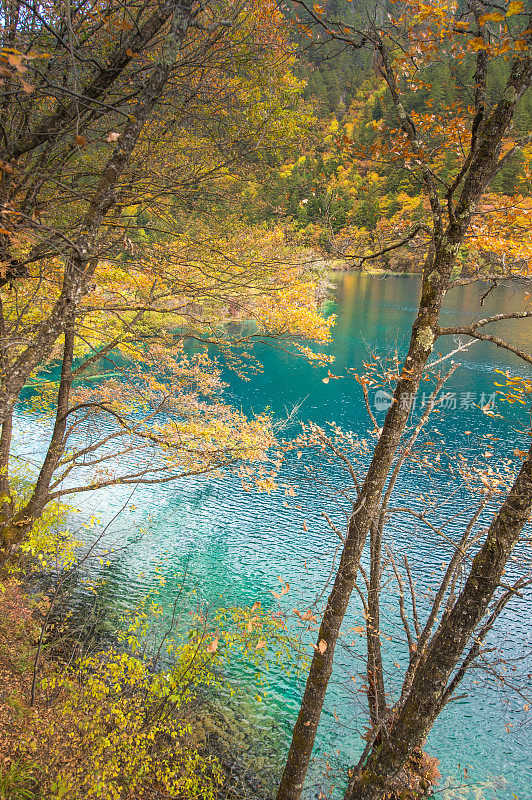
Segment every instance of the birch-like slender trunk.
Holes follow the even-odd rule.
[[[354,586],[362,553],[370,526],[377,523],[382,494],[409,417],[409,404],[401,401],[406,397],[413,398],[416,394],[434,343],[439,333],[439,314],[460,246],[466,239],[470,221],[486,189],[500,167],[499,158],[503,140],[513,119],[516,104],[530,85],[532,73],[532,59],[527,56],[514,60],[503,96],[488,116],[484,116],[485,69],[481,69],[475,97],[482,122],[472,135],[470,148],[457,179],[442,201],[434,174],[428,165],[421,168],[432,215],[432,241],[423,271],[420,301],[405,361],[369,467],[352,512],[339,565],[323,615],[318,636],[319,647],[314,652],[286,763],[277,793],[277,800],[299,800],[308,768],[329,681],[332,674],[335,648]],[[424,145],[414,123],[405,110],[399,91],[397,77],[384,41],[377,32],[373,32],[374,45],[382,61],[382,68],[396,113],[398,123],[408,140],[416,159],[423,151]],[[482,68],[484,55],[480,54],[477,60]]]
[[[30,374],[49,357],[58,338],[64,333],[65,341],[54,428],[51,440],[32,495],[27,504],[13,515],[5,515],[0,522],[0,565],[11,555],[43,510],[47,502],[50,483],[64,450],[64,441],[72,376],[72,362],[74,354],[74,329],[80,310],[80,303],[88,290],[98,262],[95,252],[98,234],[106,215],[116,202],[116,189],[133,153],[143,129],[150,119],[163,94],[187,34],[195,0],[173,0],[172,4],[165,4],[159,25],[163,26],[170,15],[171,20],[170,29],[166,36],[158,62],[154,66],[139,94],[136,106],[103,170],[80,228],[81,232],[68,256],[60,295],[49,316],[37,331],[30,346],[23,351],[13,364],[4,368],[0,404],[0,418],[2,422],[0,441],[1,455],[8,459],[13,409]],[[6,462],[0,483],[8,488],[8,466]]]
[[[407,796],[410,778],[408,763],[418,749],[422,747],[427,735],[443,707],[451,677],[474,634],[498,588],[507,563],[523,529],[532,515],[532,445],[508,496],[493,519],[483,545],[475,557],[467,580],[449,614],[445,614],[419,661],[408,691],[395,714],[385,736],[380,737],[366,763],[348,790],[345,800],[381,800],[386,797]]]

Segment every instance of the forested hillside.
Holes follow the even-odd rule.
[[[293,222],[296,241],[316,247],[330,257],[346,257],[346,265],[356,265],[364,254],[385,248],[396,233],[406,230],[411,223],[424,224],[428,210],[419,177],[398,158],[387,158],[387,150],[395,129],[393,108],[378,56],[365,49],[355,50],[325,34],[313,36],[313,18],[304,11],[295,23],[296,7],[285,11],[292,24],[292,37],[296,44],[298,56],[295,72],[306,83],[302,94],[315,115],[314,137],[310,146],[283,165],[273,186],[269,183],[265,190],[270,212]],[[473,48],[468,56],[460,55],[457,60],[452,51],[440,53],[423,71],[401,81],[405,110],[419,119],[433,119],[435,136],[445,137],[450,120],[456,119],[458,136],[459,115],[473,102],[470,91],[475,55]],[[491,183],[491,192],[506,206],[511,204],[522,223],[526,224],[530,211],[532,147],[517,150]],[[322,6],[330,20],[340,19],[352,25],[363,24],[365,19],[387,15],[381,4],[341,0]],[[414,241],[409,246],[386,254],[374,261],[374,265],[399,271],[421,269],[422,258]],[[492,65],[487,86],[487,102],[492,105],[500,96],[508,78],[509,64],[503,52]],[[532,116],[532,98],[529,94],[522,98],[516,111],[513,129],[516,136],[530,132]],[[479,268],[491,269],[498,248],[487,230],[482,230],[477,255]],[[450,147],[440,158],[440,180],[445,181],[452,175],[459,156]],[[515,269],[527,271],[532,252],[523,250],[518,246],[507,254]],[[513,234],[520,239],[519,221]]]

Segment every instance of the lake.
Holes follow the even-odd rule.
[[[136,507],[114,525],[124,541],[136,537],[138,525],[149,531],[141,541],[118,553],[101,573],[107,582],[106,594],[126,606],[157,584],[155,569],[166,578],[159,598],[169,608],[187,570],[187,587],[195,587],[197,597],[216,606],[261,603],[273,608],[272,590],[279,588],[278,576],[291,584],[287,607],[306,608],[324,588],[339,541],[323,519],[323,510],[340,523],[342,511],[333,507],[327,492],[307,479],[306,467],[321,467],[323,481],[339,482],[340,468],[320,462],[316,454],[304,453],[300,459],[290,458],[279,480],[294,488],[295,497],[288,497],[282,488],[270,495],[244,491],[236,475],[220,480],[189,480],[177,485],[137,489],[130,503]],[[347,274],[334,278],[333,297],[325,303],[325,312],[338,314],[329,351],[336,357],[330,371],[342,378],[323,383],[327,368],[316,368],[286,352],[262,346],[258,353],[264,369],[247,382],[226,370],[228,398],[249,413],[269,407],[279,419],[299,403],[298,419],[324,424],[333,421],[365,438],[370,427],[358,383],[344,371],[361,368],[370,353],[404,352],[417,306],[419,279],[413,276],[374,276]],[[530,717],[523,709],[524,701],[495,683],[485,673],[476,672],[465,686],[468,695],[446,708],[429,737],[426,751],[438,757],[443,777],[477,788],[447,797],[510,798],[513,792],[522,800],[532,796]],[[434,424],[444,452],[453,453],[459,446],[471,457],[481,458],[486,449],[499,464],[512,455],[513,448],[527,448],[525,407],[498,403],[496,409],[503,417],[489,417],[480,410],[496,390],[497,368],[520,374],[531,373],[514,356],[489,344],[477,343],[459,359],[463,364],[449,382],[450,399]],[[353,762],[362,749],[365,717],[359,678],[361,643],[340,649],[320,728],[309,783],[310,796],[327,759],[331,770]],[[260,704],[253,699],[257,692],[244,669],[233,676],[242,696],[248,694],[258,728],[276,742],[278,764],[287,748],[303,681],[271,671],[269,690]],[[408,553],[423,607],[423,594],[433,587],[448,551],[441,540],[402,516],[392,523],[391,534],[396,554]],[[397,490],[415,506],[419,490],[438,497],[440,520],[452,517],[445,531],[450,536],[460,531],[471,501],[442,461],[441,470],[421,476],[414,468],[405,472]],[[487,287],[473,286],[451,291],[442,312],[442,325],[452,325],[523,306],[526,290],[517,283],[493,289],[480,308],[480,298]],[[507,656],[515,658],[519,673],[527,673],[531,689],[529,603],[516,601],[509,604],[499,626]],[[390,583],[383,613],[389,687],[392,692],[405,659],[404,634],[398,621],[394,588]],[[115,489],[85,502],[82,508],[108,521],[128,495]],[[493,330],[519,347],[531,349],[532,325],[529,321],[501,323]],[[30,441],[35,449],[37,419],[21,412],[18,421],[21,453]],[[354,598],[346,628],[361,621],[359,602]],[[454,343],[441,341],[436,348],[447,353]]]

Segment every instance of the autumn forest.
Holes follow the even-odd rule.
[[[6,800],[157,799],[238,800],[421,800],[526,800],[531,797],[532,641],[530,637],[532,509],[532,12],[526,0],[328,0],[322,4],[299,0],[0,0],[0,797]]]

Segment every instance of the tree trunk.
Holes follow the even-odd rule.
[[[74,243],[66,269],[61,293],[49,316],[37,331],[33,341],[4,372],[0,396],[0,421],[11,413],[30,374],[49,357],[55,343],[75,317],[81,300],[88,290],[98,261],[95,251],[97,234],[105,217],[116,201],[115,191],[134,150],[142,131],[162,96],[186,36],[196,0],[170,0],[146,23],[147,27],[142,35],[153,37],[170,17],[171,26],[162,46],[159,62],[154,66],[139,96],[136,106],[104,168],[86,214],[80,225],[81,234]],[[121,58],[122,48],[117,48],[116,63],[95,80],[94,93],[89,92],[90,98],[95,97],[123,70],[130,56],[125,55],[126,62]],[[59,135],[63,121],[63,112],[67,113],[68,122],[70,111],[61,108],[49,121],[48,137]],[[17,155],[35,146],[34,139],[40,136],[35,134],[30,142],[13,149]]]
[[[370,525],[370,570],[368,596],[368,612],[366,622],[367,656],[367,670],[368,700],[371,725],[376,725],[383,716],[386,710],[385,690],[380,639],[380,585],[382,566],[382,511],[378,521]]]
[[[48,491],[52,477],[57,467],[65,448],[64,436],[66,428],[72,379],[72,368],[74,349],[74,331],[71,324],[66,330],[61,373],[58,392],[55,423],[50,443],[31,496],[26,505],[0,527],[0,565],[4,563],[14,552],[30,530],[35,520],[40,517],[48,499]]]
[[[370,465],[349,521],[347,535],[338,570],[322,619],[318,639],[325,644],[314,653],[287,760],[277,794],[277,800],[299,800],[310,760],[328,684],[332,672],[334,652],[343,619],[347,610],[369,526],[376,521],[382,492],[409,417],[409,404],[400,401],[416,394],[426,364],[439,331],[438,326],[439,313],[460,245],[464,242],[471,218],[486,188],[497,173],[502,142],[512,121],[516,105],[530,84],[532,72],[532,58],[527,55],[515,60],[512,65],[504,94],[490,114],[472,137],[470,149],[454,185],[448,189],[445,207],[440,200],[434,174],[427,163],[422,170],[433,219],[433,242],[423,270],[421,297],[407,356]],[[374,45],[381,55],[385,76],[399,125],[410,142],[412,151],[418,159],[424,147],[413,122],[406,112],[399,93],[397,82],[384,41],[373,31]],[[455,191],[460,192],[455,206],[453,196]]]
[[[80,308],[80,304],[90,285],[98,260],[94,252],[99,230],[106,215],[116,202],[115,192],[144,127],[149,120],[165,89],[187,33],[195,0],[172,0],[163,10],[160,26],[171,16],[172,22],[162,46],[159,61],[153,68],[140,94],[133,114],[129,119],[111,155],[102,171],[101,177],[80,227],[82,232],[73,246],[65,271],[61,293],[50,314],[37,331],[30,346],[25,349],[11,365],[4,365],[0,405],[0,419],[2,423],[2,440],[0,446],[5,446],[11,434],[11,418],[15,404],[31,372],[45,362],[50,355],[59,336],[65,333],[65,348],[55,424],[51,442],[36,483],[33,494],[26,506],[4,521],[0,534],[0,564],[4,562],[20,543],[42,511],[48,500],[48,489],[64,447],[63,439],[68,411],[68,399],[72,380],[71,369],[73,355],[74,327]]]
[[[424,269],[418,315],[413,326],[409,350],[369,468],[350,519],[345,543],[338,570],[323,616],[317,642],[324,642],[327,649],[315,651],[311,665],[287,760],[277,795],[277,800],[299,800],[311,755],[328,684],[332,671],[334,652],[342,622],[348,607],[368,529],[372,523],[377,521],[382,492],[410,414],[408,403],[400,402],[406,397],[413,397],[417,391],[425,366],[430,355],[437,332],[440,308],[450,278],[462,232],[457,226],[450,226],[428,258]]]
[[[346,796],[347,800],[382,800],[389,797],[409,797],[408,788],[412,786],[413,776],[409,767],[419,754],[424,741],[442,708],[442,701],[449,681],[467,644],[474,635],[499,585],[507,562],[532,511],[532,445],[508,496],[491,523],[485,542],[473,561],[469,576],[453,608],[444,616],[418,664],[409,691],[394,715],[389,729],[374,748],[364,768],[350,787]],[[430,781],[421,775],[421,789],[429,789]]]

